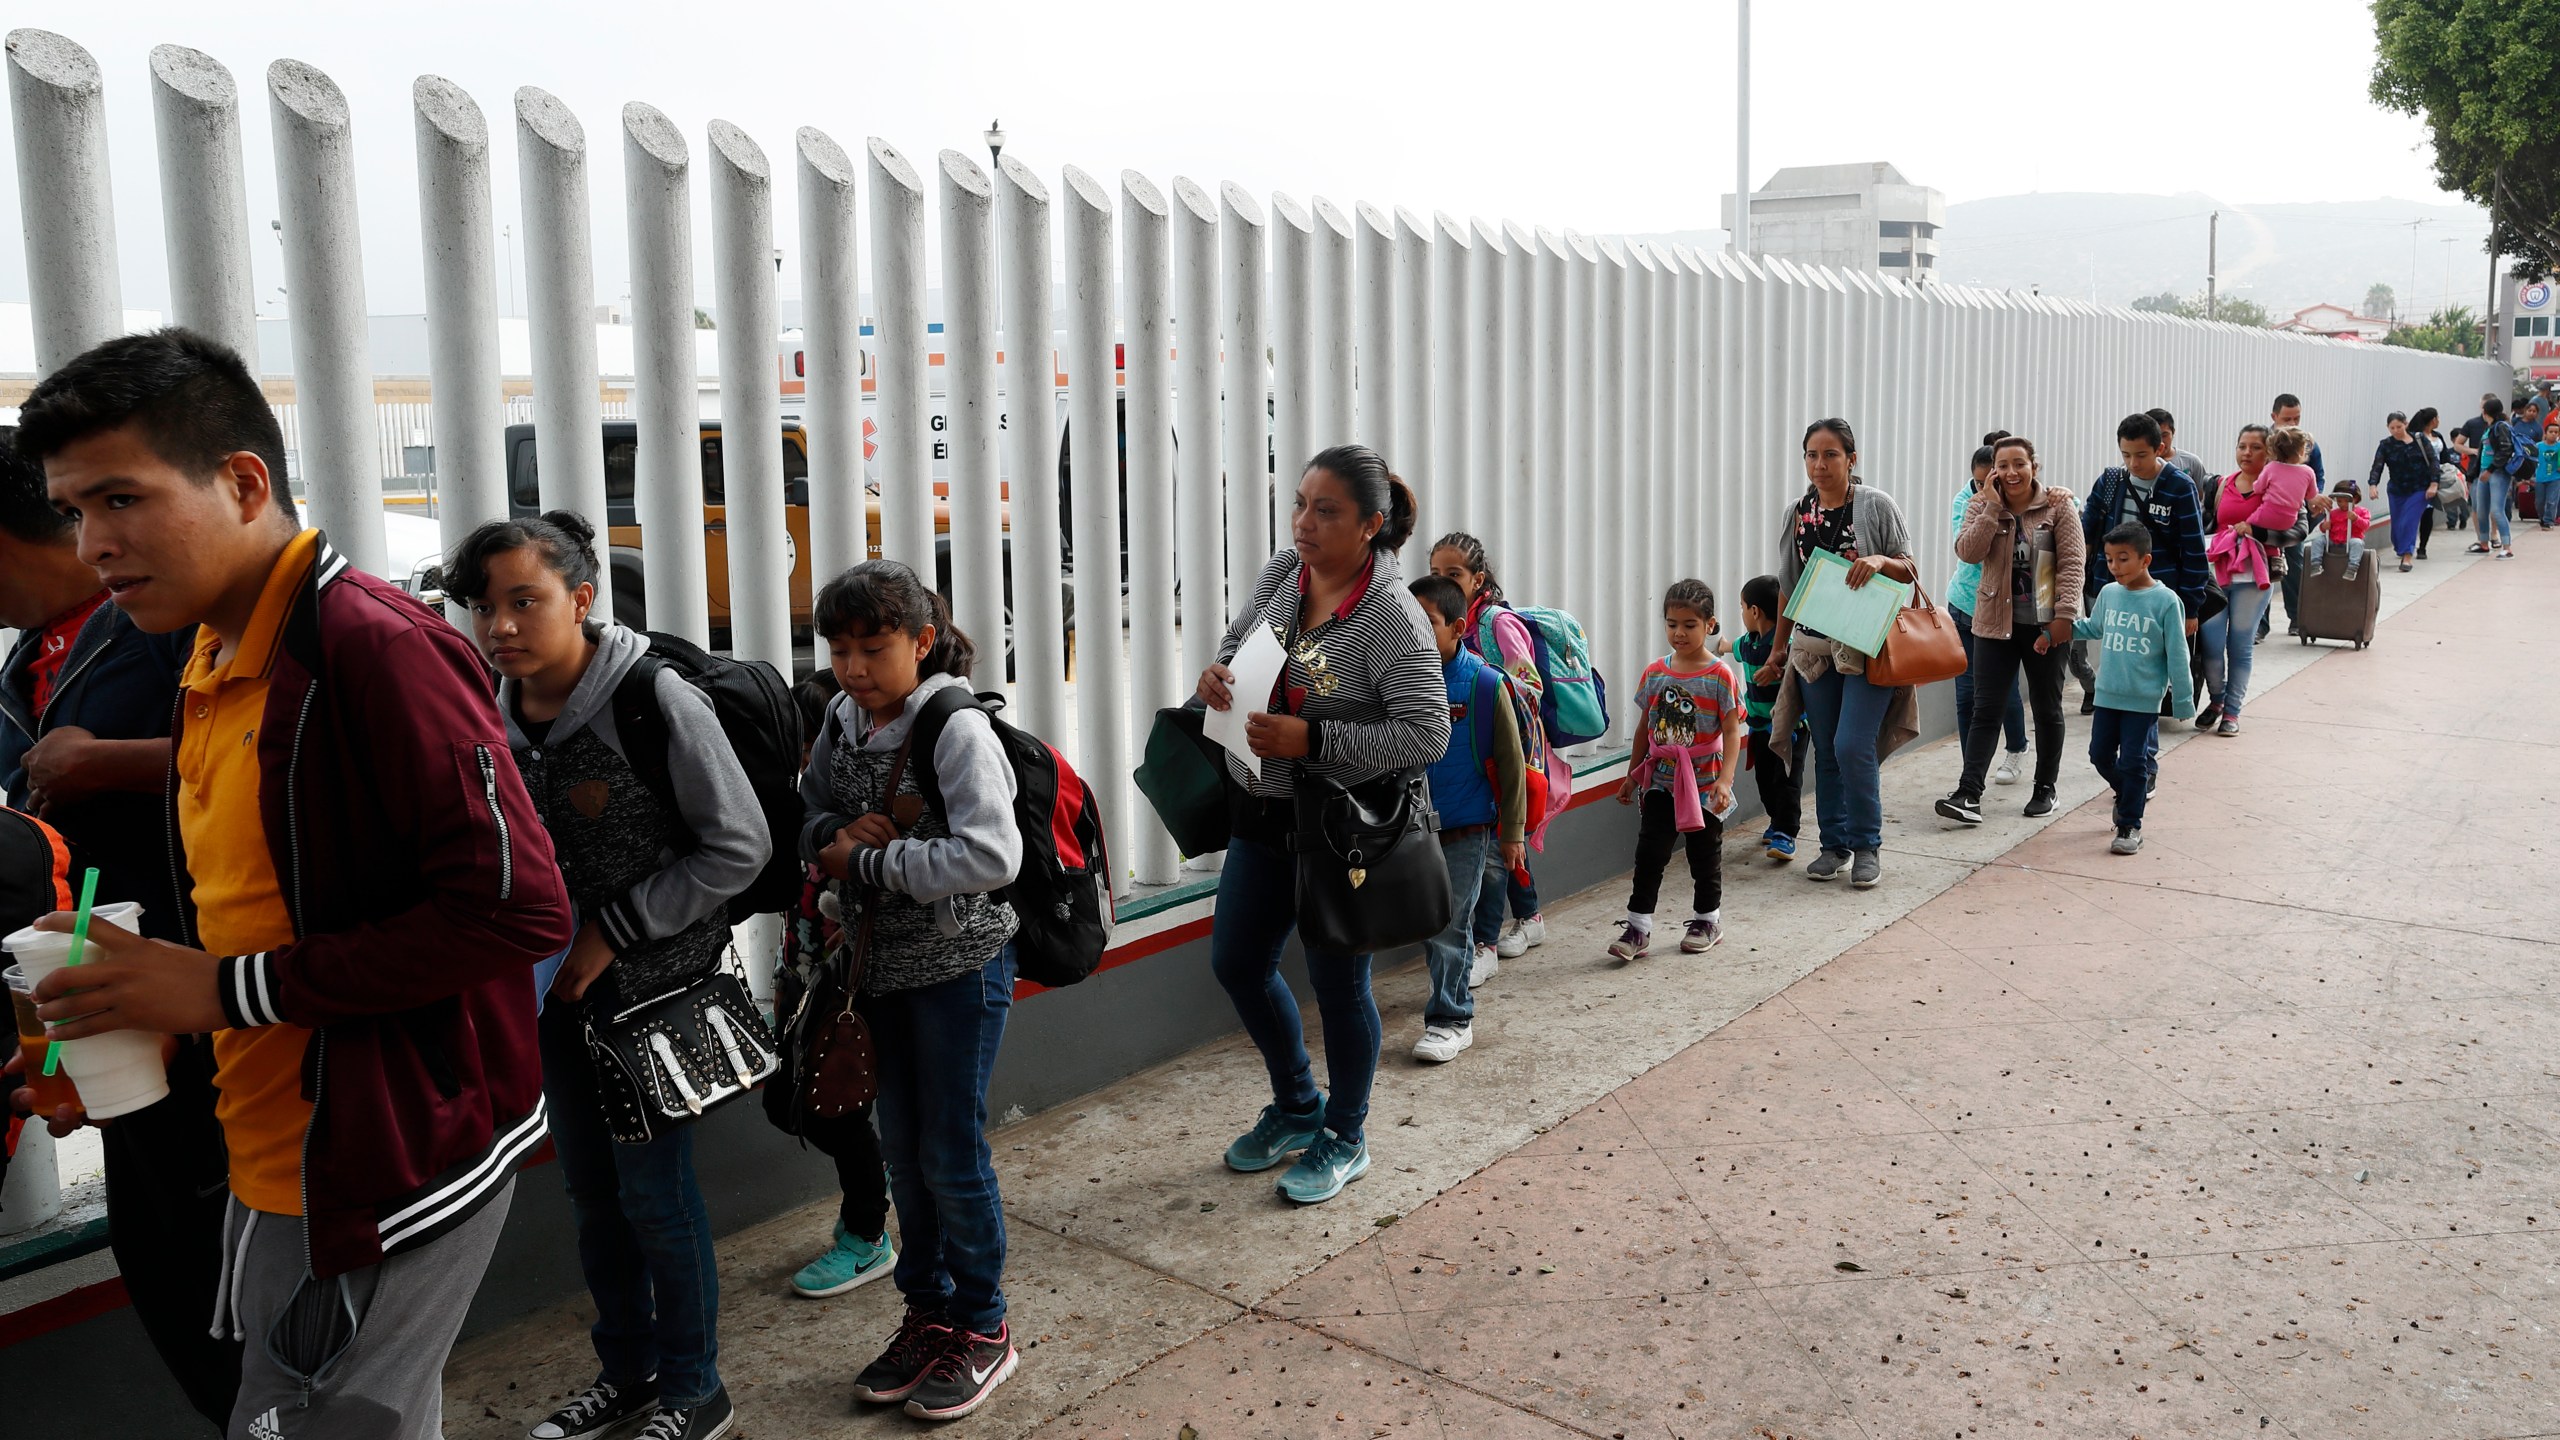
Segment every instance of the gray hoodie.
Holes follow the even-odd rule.
[[[880,891],[873,942],[860,985],[863,995],[880,995],[936,984],[980,968],[1014,936],[1017,920],[1010,906],[986,893],[1010,883],[1020,867],[1024,844],[1013,813],[1013,772],[983,710],[965,709],[951,715],[931,756],[912,755],[889,806],[894,814],[898,797],[916,797],[913,818],[901,822],[902,837],[879,849],[864,848],[853,857],[853,878]],[[923,703],[938,691],[966,684],[964,676],[925,677],[893,720],[874,728],[870,715],[848,695],[837,696],[814,744],[800,784],[805,814],[799,852],[810,864],[844,826],[881,805],[879,793]],[[931,762],[947,810],[937,814],[924,806],[915,770]]]
[[[625,976],[632,985],[700,967],[700,939],[715,958],[727,935],[725,904],[757,877],[771,850],[762,809],[706,695],[669,668],[659,671],[656,696],[668,730],[668,770],[677,814],[669,818],[630,773],[610,705],[615,690],[647,651],[646,635],[609,623],[591,629],[598,651],[540,744],[531,739],[519,715],[520,687],[512,680],[501,681],[499,699],[511,746],[551,830],[569,887],[585,919],[599,926],[619,956],[630,956],[653,974]],[[645,855],[592,853],[617,847],[603,837],[645,834]],[[663,943],[682,934],[688,942],[684,956],[662,956]],[[594,741],[611,753],[603,764]]]

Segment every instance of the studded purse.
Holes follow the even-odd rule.
[[[723,967],[607,1014],[590,1005],[582,1018],[583,1039],[591,1058],[610,1133],[621,1143],[643,1145],[754,1089],[778,1069],[780,1047],[742,981]]]

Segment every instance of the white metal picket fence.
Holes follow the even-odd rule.
[[[1011,156],[992,174],[952,149],[922,170],[881,138],[851,156],[821,130],[802,128],[785,161],[798,199],[813,562],[822,577],[864,556],[862,351],[874,364],[882,550],[921,569],[934,563],[932,440],[946,445],[953,600],[964,629],[1001,630],[1004,586],[999,480],[1030,476],[1010,490],[1020,714],[1034,729],[1069,730],[1139,880],[1172,879],[1177,856],[1127,788],[1133,721],[1182,693],[1224,624],[1227,579],[1249,580],[1284,529],[1296,464],[1326,444],[1359,439],[1380,449],[1423,497],[1422,539],[1460,528],[1484,538],[1511,593],[1580,614],[1610,675],[1632,677],[1655,642],[1652,600],[1670,579],[1697,574],[1724,596],[1773,563],[1779,508],[1801,485],[1796,442],[1811,419],[1845,415],[1860,433],[1863,476],[1899,498],[1942,580],[1947,506],[1978,435],[1995,425],[2036,438],[2055,482],[2081,486],[2114,458],[2114,423],[2130,410],[2167,405],[2185,447],[2220,461],[2236,427],[2291,390],[2341,466],[2358,463],[2390,408],[2435,404],[2457,417],[2505,379],[2494,364],[2163,317],[2055,297],[1986,292],[1540,228],[1119,174],[1115,186],[1068,165],[1052,184]],[[500,394],[488,127],[478,103],[447,80],[422,76],[413,93],[434,404],[425,415],[376,414],[366,360],[354,136],[344,96],[314,67],[279,59],[266,72],[300,399],[286,417],[314,515],[360,563],[381,566],[381,483],[411,433],[432,432],[447,537],[505,509],[502,426],[534,420],[543,504],[602,512],[585,126],[554,97],[528,86],[513,97],[536,377],[530,404]],[[734,642],[740,651],[787,664],[791,638],[774,350],[774,159],[738,127],[713,120],[698,151],[657,109],[634,101],[620,115],[637,339],[638,496],[655,624],[701,636],[701,579],[693,308],[717,301]],[[23,29],[8,37],[9,77],[39,363],[50,368],[121,328],[102,89],[92,57],[61,36]],[[150,55],[174,319],[253,349],[240,101],[229,72],[206,55],[165,45]],[[998,427],[1005,396],[1049,414],[1062,376],[1075,433],[1110,434],[1116,381],[1128,407],[1127,489],[1078,483],[1067,502],[1079,536],[1127,532],[1135,620],[1125,648],[1085,642],[1069,688],[1058,615],[1056,433],[1040,423]],[[711,192],[714,297],[695,296],[689,199],[698,154]],[[1112,566],[1084,565],[1073,579],[1086,622],[1121,608]],[[939,257],[946,326],[928,341],[924,301],[928,255]],[[928,437],[930,369],[948,385],[947,430]],[[1052,354],[1052,288],[1064,285],[1065,352]]]

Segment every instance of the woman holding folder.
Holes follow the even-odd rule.
[[[1865,679],[1866,656],[1782,615],[1770,659],[1755,678],[1762,683],[1783,682],[1772,718],[1772,751],[1790,745],[1797,715],[1810,719],[1816,748],[1816,805],[1822,851],[1804,872],[1813,881],[1831,881],[1848,868],[1853,885],[1866,889],[1880,880],[1881,823],[1880,761],[1917,734],[1916,705],[1911,687],[1887,689]],[[1829,551],[1848,563],[1844,584],[1858,590],[1879,574],[1906,584],[1917,580],[1905,520],[1892,498],[1856,479],[1856,438],[1847,420],[1827,417],[1807,428],[1802,447],[1808,486],[1782,517],[1777,569],[1783,590],[1791,596],[1815,551]]]

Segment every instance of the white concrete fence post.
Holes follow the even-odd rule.
[[[633,301],[635,455],[633,504],[641,531],[643,575],[638,594],[620,596],[619,612],[706,647],[711,643],[707,584],[706,525],[697,358],[689,145],[672,121],[653,107],[634,101],[622,111],[626,223]],[[724,395],[724,482],[728,446]]]
[[[102,80],[88,51],[58,34],[30,28],[10,31],[6,39],[11,113],[37,372],[50,373],[92,346],[124,332]]]
[[[1516,537],[1507,524],[1506,498],[1503,492],[1505,426],[1503,408],[1506,353],[1504,322],[1505,273],[1510,257],[1501,228],[1476,217],[1470,221],[1470,262],[1468,268],[1467,379],[1466,398],[1468,429],[1465,505],[1469,528],[1496,558],[1507,554]]]
[[[971,158],[948,148],[938,154],[943,307],[946,485],[949,522],[950,588],[955,624],[980,645],[979,685],[990,690],[1004,689],[1007,636],[1000,487],[997,299],[993,234],[993,187]]]
[[[1357,251],[1356,342],[1354,349],[1358,398],[1357,419],[1350,434],[1382,454],[1401,474],[1403,433],[1399,429],[1397,382],[1402,355],[1397,333],[1397,297],[1398,271],[1394,222],[1375,206],[1364,202],[1355,206],[1353,217]]]
[[[1177,175],[1172,186],[1176,400],[1175,554],[1178,561],[1180,660],[1173,698],[1139,696],[1134,712],[1143,714],[1177,701],[1183,684],[1193,682],[1214,659],[1227,621],[1225,556],[1227,510],[1220,441],[1220,395],[1219,214],[1217,202],[1195,182]],[[1251,563],[1249,557],[1237,557],[1238,568]]]
[[[792,668],[789,581],[793,567],[784,506],[784,476],[776,351],[776,267],[773,260],[772,169],[761,149],[742,128],[716,118],[708,124],[706,154],[710,164],[714,291],[721,319],[716,342],[720,375],[724,499],[732,649],[737,656],[767,661],[789,676]]]
[[[1419,525],[1432,536],[1471,529],[1476,522],[1471,506],[1470,462],[1472,445],[1470,355],[1472,345],[1469,294],[1472,248],[1467,229],[1444,211],[1433,216],[1431,331],[1431,474],[1418,478]]]
[[[443,553],[449,556],[474,528],[508,514],[504,442],[505,416],[498,330],[488,127],[478,104],[459,86],[439,76],[420,76],[412,88],[429,352],[437,518]],[[459,626],[466,613],[460,599],[447,596],[446,613]]]
[[[1506,252],[1502,289],[1503,328],[1501,339],[1503,374],[1501,411],[1503,431],[1495,482],[1500,496],[1500,527],[1507,535],[1501,565],[1524,579],[1538,569],[1548,539],[1538,524],[1536,485],[1536,432],[1538,400],[1535,345],[1535,282],[1539,260],[1536,236],[1527,228],[1506,220],[1503,229]]]
[[[1008,483],[1017,724],[1045,737],[1065,734],[1071,715],[1065,688],[1066,649],[1060,501],[1057,473],[1056,353],[1053,340],[1050,199],[1046,184],[1017,158],[1000,160],[997,176],[1006,425],[1005,467]]]
[[[173,322],[218,340],[242,356],[254,375],[260,368],[237,89],[230,71],[209,56],[182,46],[155,46],[149,58]]]
[[[357,568],[379,576],[385,567],[386,548],[363,269],[356,199],[356,170],[349,107],[335,82],[312,66],[292,59],[272,63],[268,76],[295,370],[299,476],[307,516]]]
[[[1075,523],[1077,619],[1076,768],[1102,804],[1115,895],[1126,892],[1136,854],[1128,757],[1129,692],[1122,640],[1123,600],[1117,551],[1121,520],[1116,463],[1113,243],[1114,215],[1110,194],[1094,178],[1071,164],[1061,172],[1067,296],[1069,430],[1071,438],[1070,502]]]
[[[904,155],[876,136],[867,142],[872,228],[874,417],[879,437],[880,546],[882,557],[908,564],[929,586],[937,583],[930,407],[929,337],[925,315],[925,200],[921,179]]]
[[[1354,345],[1355,244],[1350,221],[1334,203],[1318,195],[1313,201],[1313,387],[1314,399],[1312,447],[1317,450],[1354,441],[1358,434]]]
[[[1129,605],[1129,714],[1150,717],[1158,707],[1178,703],[1189,690],[1179,683],[1176,623],[1176,501],[1174,472],[1173,327],[1169,207],[1159,188],[1138,171],[1121,172],[1123,334],[1125,351],[1127,588],[1137,602]],[[1139,805],[1127,818],[1133,845],[1127,860],[1139,884],[1168,884],[1175,879],[1180,860],[1172,839],[1150,807]]]
[[[1519,575],[1517,597],[1524,603],[1563,606],[1571,586],[1573,524],[1568,499],[1576,490],[1566,451],[1567,357],[1565,310],[1568,254],[1560,235],[1541,226],[1534,236],[1534,331],[1532,348],[1537,409],[1532,494],[1539,541],[1531,550],[1530,568]]]
[[[811,126],[795,132],[802,344],[806,365],[802,409],[807,458],[810,601],[829,581],[869,557],[868,509],[861,432],[862,365],[857,170],[849,155],[830,136]],[[827,651],[825,638],[812,634],[814,659],[823,665]]]
[[[1222,423],[1225,482],[1225,553],[1233,590],[1223,614],[1230,615],[1248,599],[1263,560],[1273,552],[1274,462],[1270,450],[1273,376],[1268,349],[1264,213],[1250,193],[1230,182],[1220,187],[1220,253],[1222,345]]]
[[[1273,547],[1286,542],[1300,470],[1324,442],[1318,425],[1315,364],[1315,228],[1307,210],[1283,192],[1272,195],[1269,330],[1272,372],[1272,442],[1275,470],[1272,483]],[[1256,578],[1267,550],[1251,562]]]
[[[525,269],[533,377],[533,405],[539,500],[544,510],[565,509],[584,515],[602,535],[609,521],[602,456],[601,401],[594,330],[594,290],[585,135],[581,122],[560,100],[544,90],[527,85],[515,92],[520,190],[525,232]],[[610,568],[600,578],[594,613],[612,617]]]
[[[1593,307],[1596,362],[1594,455],[1591,518],[1600,555],[1617,559],[1599,574],[1613,577],[1600,587],[1596,612],[1582,616],[1604,673],[1613,675],[1618,695],[1631,697],[1639,668],[1629,658],[1640,653],[1641,643],[1630,631],[1628,618],[1636,609],[1630,597],[1649,581],[1626,584],[1634,567],[1627,563],[1633,513],[1631,506],[1638,427],[1630,423],[1633,401],[1629,363],[1629,267],[1623,245],[1612,237],[1598,242],[1599,260]],[[1612,737],[1627,730],[1630,706],[1622,701],[1613,717]]]
[[[1594,664],[1609,665],[1609,652],[1596,631],[1604,619],[1600,611],[1606,588],[1602,576],[1611,572],[1598,522],[1599,492],[1605,468],[1599,445],[1607,432],[1600,414],[1599,250],[1587,237],[1568,229],[1562,238],[1569,251],[1562,263],[1564,298],[1565,431],[1564,463],[1576,494],[1576,518],[1566,538],[1567,567],[1562,602],[1580,622],[1593,646]],[[1634,677],[1620,676],[1614,678],[1623,693]]]
[[[1397,362],[1392,433],[1396,451],[1386,457],[1416,490],[1417,497],[1427,495],[1436,479],[1432,441],[1432,305],[1432,230],[1410,210],[1399,207],[1394,212],[1393,346]]]

